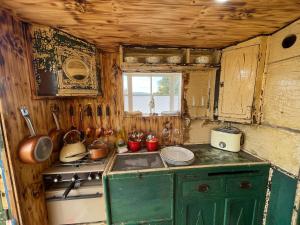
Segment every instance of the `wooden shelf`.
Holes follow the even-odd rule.
[[[145,72],[150,71],[148,72],[161,71],[173,71],[192,70],[206,69],[213,68],[218,68],[221,66],[218,64],[155,64],[137,63],[122,63],[120,68],[124,71],[131,72]]]
[[[218,68],[220,60],[220,51],[215,49],[205,49],[183,48],[175,48],[147,47],[139,46],[141,47],[133,46],[120,46],[120,63],[122,71],[136,71],[134,72],[143,71],[179,71],[184,69],[193,70],[205,69],[210,68]],[[203,64],[198,64],[194,63],[197,56],[204,56],[208,55],[211,58],[211,63]],[[176,55],[182,57],[182,63],[175,64],[166,63],[167,57]],[[153,64],[145,63],[146,58],[150,56],[157,56],[161,58],[161,63]],[[132,56],[137,58],[138,62],[134,63],[125,62],[125,57],[129,57]]]

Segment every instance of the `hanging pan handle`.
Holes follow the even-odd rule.
[[[26,122],[28,128],[30,132],[30,136],[33,137],[31,136],[36,136],[36,133],[31,120],[28,109],[26,108],[28,107],[23,106],[19,108],[21,109],[20,110],[22,115]]]

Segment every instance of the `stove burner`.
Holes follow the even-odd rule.
[[[62,163],[64,162],[59,162],[54,165],[56,167],[66,166],[79,167],[82,165],[101,165],[105,163],[106,162],[106,158],[102,159],[95,161],[97,160],[92,160],[87,157],[84,158],[73,162]]]

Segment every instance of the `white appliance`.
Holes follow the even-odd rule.
[[[241,144],[241,140],[243,135],[241,131],[237,128],[233,127],[220,127],[222,128],[217,128],[212,130],[211,133],[211,146],[224,150],[232,152],[236,152],[240,151]]]
[[[43,178],[45,186],[45,191],[46,203],[48,214],[49,225],[94,224],[101,224],[106,220],[104,196],[102,181],[102,174],[109,158],[96,161],[91,160],[87,157],[85,158],[74,162],[64,163],[59,163],[43,172]]]

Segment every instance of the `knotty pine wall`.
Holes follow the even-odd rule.
[[[35,127],[38,133],[47,134],[49,130],[55,126],[50,111],[51,104],[57,104],[60,110],[60,114],[59,118],[60,124],[63,129],[68,129],[71,125],[70,119],[68,115],[70,105],[73,104],[77,113],[79,104],[85,105],[91,103],[95,113],[96,108],[98,104],[102,104],[103,108],[107,105],[110,105],[112,115],[110,119],[104,116],[103,121],[103,127],[109,127],[110,122],[114,129],[123,128],[127,131],[134,129],[139,129],[145,131],[151,131],[160,135],[163,123],[169,121],[173,123],[173,127],[182,129],[180,117],[159,117],[137,118],[123,118],[122,75],[121,71],[117,68],[119,57],[118,53],[101,53],[102,71],[101,78],[103,95],[97,98],[33,99],[31,94],[33,88],[30,83],[30,78],[33,74],[30,42],[27,27],[20,21],[14,18],[8,13],[4,11],[0,11],[0,102],[3,127],[4,129],[5,147],[8,159],[9,168],[13,174],[13,186],[16,191],[16,203],[15,212],[19,212],[19,224],[30,225],[47,225],[47,214],[45,206],[44,190],[41,173],[52,164],[50,160],[44,163],[35,165],[22,164],[19,160],[17,154],[19,144],[22,139],[30,134],[22,117],[18,108],[21,106],[27,106],[30,112]],[[171,140],[172,143],[182,143],[181,138],[176,137]],[[84,127],[86,128],[89,122],[88,118],[84,116]],[[99,121],[94,117],[94,125],[99,126]],[[75,115],[75,125],[78,125],[78,114]]]

